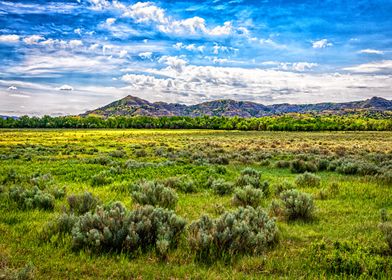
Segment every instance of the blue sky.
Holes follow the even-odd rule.
[[[159,1],[143,2],[123,0],[25,1],[0,1],[0,114],[13,115],[53,115],[76,114],[105,104],[130,94],[152,101],[177,102],[191,104],[221,98],[253,101],[266,104],[279,103],[304,103],[359,100],[376,95],[392,99],[392,1],[267,1],[219,1]]]

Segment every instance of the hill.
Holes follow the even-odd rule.
[[[227,99],[218,100],[200,103],[195,105],[187,105],[175,103],[156,102],[152,103],[148,101],[134,96],[129,95],[124,98],[120,99],[100,108],[86,112],[81,116],[94,115],[98,115],[106,117],[115,116],[188,116],[192,117],[205,115],[212,116],[222,116],[257,117],[286,114],[289,113],[318,113],[345,114],[351,112],[377,112],[392,111],[392,100],[388,100],[380,97],[375,97],[362,101],[357,101],[341,103],[294,104],[283,103],[285,104],[264,105],[257,103],[245,101],[238,101]]]

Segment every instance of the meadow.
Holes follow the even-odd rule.
[[[392,229],[390,215],[392,208],[392,132],[300,132],[130,129],[102,130],[78,129],[2,129],[0,133],[0,279],[246,279],[275,278],[298,279],[363,278],[392,279]],[[229,227],[233,232],[219,232],[219,226],[234,224],[239,227]],[[125,227],[134,229],[135,235],[129,230],[127,238],[121,236]],[[246,217],[257,217],[259,222],[255,227]]]

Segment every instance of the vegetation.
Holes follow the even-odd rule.
[[[130,117],[124,116],[119,116],[106,118],[92,115],[85,117],[74,116],[58,117],[45,116],[41,118],[24,116],[17,118],[0,118],[0,128],[150,128],[183,129],[208,129],[241,130],[278,131],[392,131],[392,117],[370,117],[359,115],[347,115],[349,116],[329,115],[295,114],[288,114],[280,116],[269,116],[257,118],[225,117],[212,116],[194,117],[185,117],[178,116],[166,117],[134,116]],[[228,164],[227,159],[221,158],[224,164]],[[124,155],[120,152],[116,152],[119,157]]]
[[[391,254],[391,212],[392,136],[391,132],[286,132],[187,130],[141,130],[3,129],[0,133],[0,278],[62,279],[66,278],[87,279],[177,278],[216,279],[228,278],[239,279],[271,278],[306,279],[347,279],[392,279]]]

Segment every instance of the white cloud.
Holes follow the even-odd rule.
[[[116,8],[123,10],[123,17],[128,17],[133,19],[137,23],[154,25],[159,32],[190,36],[191,35],[226,36],[233,34],[240,35],[248,35],[248,30],[243,27],[235,28],[229,20],[222,25],[219,25],[212,28],[208,28],[204,18],[196,16],[184,19],[175,19],[167,15],[165,10],[157,6],[151,2],[138,2],[135,4],[127,7],[117,2]]]
[[[96,10],[101,10],[109,8],[111,5],[110,1],[106,0],[87,0],[91,5],[91,9]]]
[[[29,45],[38,44],[39,41],[45,40],[45,38],[43,36],[39,35],[30,35],[32,36],[25,37],[23,40],[23,42]]]
[[[349,71],[355,73],[392,73],[392,60],[381,60],[383,61],[372,62],[344,68],[343,70]]]
[[[182,72],[184,68],[187,63],[185,60],[179,57],[175,56],[163,56],[157,61],[160,63],[162,63],[168,66],[168,69],[173,69],[178,72]]]
[[[271,67],[271,69],[289,71],[302,72],[313,69],[314,68],[318,66],[318,64],[317,63],[303,62],[293,62],[295,63],[287,62],[267,61],[264,62],[260,65]]]
[[[19,75],[38,76],[54,76],[60,73],[78,72],[79,73],[103,73],[115,70],[123,61],[123,59],[115,58],[110,59],[103,56],[88,57],[81,55],[76,55],[66,51],[59,51],[52,55],[45,54],[30,55],[22,62],[19,65],[7,68],[7,73],[18,73]]]
[[[83,46],[83,42],[80,40],[70,40],[69,42],[69,46],[72,48]]]
[[[58,90],[65,91],[73,91],[73,87],[69,85],[62,85],[61,87],[57,88]]]
[[[106,20],[106,24],[111,25],[115,23],[116,19],[117,18],[107,18]]]
[[[74,33],[80,35],[81,35],[82,32],[80,28],[76,28],[78,29],[74,29]]]
[[[125,50],[121,50],[119,54],[120,59],[121,58],[124,58],[128,53],[129,52]]]
[[[364,49],[359,51],[358,52],[358,53],[363,54],[372,54],[383,55],[384,53],[384,51],[372,49]]]
[[[259,39],[259,43],[263,46],[266,46],[275,49],[287,49],[287,46],[283,44],[280,44],[274,41],[270,38],[266,39]],[[253,41],[257,40],[257,38],[251,38],[251,41]]]
[[[143,53],[139,53],[139,57],[143,59],[151,59],[152,57],[152,52],[141,52]]]
[[[299,103],[344,101],[367,98],[375,95],[382,96],[389,96],[392,83],[392,79],[385,75],[373,76],[375,75],[325,74],[302,72],[311,67],[316,67],[313,63],[302,62],[287,64],[287,71],[269,69],[209,66],[198,66],[186,64],[183,59],[180,64],[180,70],[171,63],[167,63],[167,67],[159,70],[153,69],[145,69],[143,74],[130,73],[123,75],[122,80],[130,85],[127,88],[150,100],[152,95],[159,100],[190,103],[223,98],[230,98],[268,103],[277,103],[286,102]],[[217,60],[216,63],[225,62]],[[174,61],[179,58],[173,58]]]
[[[178,50],[184,49],[190,51],[203,53],[205,49],[205,46],[202,45],[198,46],[196,44],[192,44],[186,45],[181,42],[177,42],[177,43],[173,45],[174,48]]]
[[[14,35],[0,35],[0,43],[15,43],[19,42],[20,36],[18,35],[12,34]]]
[[[333,46],[333,44],[326,39],[320,39],[322,40],[314,41],[312,43],[312,47],[316,49],[324,48]]]

